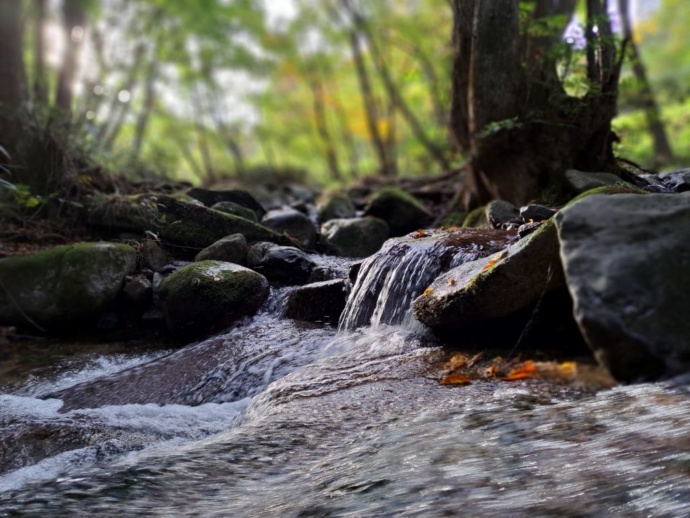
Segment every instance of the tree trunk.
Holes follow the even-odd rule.
[[[654,159],[656,167],[663,166],[673,161],[673,153],[661,117],[660,110],[650,83],[648,79],[645,67],[634,39],[629,10],[629,0],[618,0],[620,17],[625,37],[629,42],[630,60],[633,72],[640,88],[640,96],[649,130],[653,138],[655,155]]]
[[[58,77],[57,90],[55,100],[56,107],[66,115],[70,116],[73,96],[73,88],[78,69],[80,54],[83,38],[83,31],[86,20],[86,14],[81,0],[64,0],[63,9],[63,20],[64,28],[67,38],[67,43],[63,56],[63,62]]]
[[[351,128],[344,108],[339,96],[339,92],[334,90],[333,95],[335,112],[341,129],[340,133],[347,150],[349,164],[350,174],[351,177],[359,177],[359,154],[353,133]]]
[[[380,131],[378,111],[362,50],[359,35],[353,29],[349,35],[352,54],[356,69],[366,118],[372,145],[378,160],[381,175],[396,175],[394,165],[387,154],[385,143]]]
[[[335,146],[329,130],[324,103],[324,98],[323,85],[320,78],[315,73],[309,83],[312,95],[315,125],[320,138],[325,157],[330,173],[332,179],[337,181],[341,180],[341,176],[338,158]]]
[[[48,90],[46,73],[45,68],[45,48],[46,44],[45,37],[45,25],[47,17],[47,0],[35,0],[36,12],[34,31],[34,87],[34,100],[44,106],[48,104]]]
[[[518,0],[498,3],[490,0],[452,0],[455,16],[455,53],[453,79],[454,86],[451,128],[455,141],[471,155],[464,199],[466,206],[482,204],[492,199],[504,199],[520,205],[539,197],[542,188],[555,184],[567,169],[576,168],[586,171],[618,171],[612,151],[613,135],[609,126],[616,110],[617,90],[621,61],[616,59],[616,46],[607,16],[606,0],[587,0],[587,74],[592,86],[589,93],[582,99],[567,96],[556,73],[556,60],[547,52],[551,44],[560,38],[561,27],[554,29],[554,34],[533,36],[520,25],[526,23]],[[554,15],[567,14],[575,6],[572,0],[538,0],[527,23],[535,23]],[[469,38],[465,32],[471,24],[473,37]]]
[[[23,36],[22,31],[22,3],[15,0],[0,0],[0,65],[3,77],[0,81],[0,144],[10,156],[12,161],[16,160],[18,151],[17,147],[21,138],[21,127],[19,119],[23,116],[21,112],[28,96],[22,49]],[[4,153],[0,153],[0,163],[4,162],[7,158]]]
[[[154,106],[155,100],[155,83],[157,75],[158,66],[156,57],[154,51],[150,62],[146,77],[146,81],[142,106],[137,118],[135,133],[132,145],[131,157],[136,160],[140,155],[144,139],[150,116]]]

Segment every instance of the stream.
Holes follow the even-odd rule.
[[[599,390],[538,380],[477,382],[466,386],[441,386],[438,373],[448,355],[406,315],[388,306],[396,280],[390,277],[384,284],[388,302],[369,303],[370,326],[349,306],[344,315],[351,322],[339,330],[281,319],[286,289],[275,291],[263,312],[216,337],[177,350],[89,351],[61,358],[50,368],[25,369],[9,381],[0,378],[0,516],[278,516],[282,517],[373,516],[627,516],[682,517],[690,515],[690,394],[683,380]],[[402,261],[396,267],[402,275],[411,276]],[[362,302],[362,285],[354,293]],[[361,268],[369,276],[370,263]]]

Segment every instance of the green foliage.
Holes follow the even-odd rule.
[[[519,128],[523,126],[518,117],[514,117],[512,118],[499,121],[494,121],[488,124],[479,132],[478,137],[483,138],[490,136],[502,131],[507,131]]]

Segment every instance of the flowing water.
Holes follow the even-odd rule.
[[[280,303],[274,303],[263,313],[214,338],[174,351],[111,353],[63,359],[50,371],[29,372],[5,385],[0,400],[0,516],[280,516],[637,516],[682,517],[690,515],[690,395],[684,382],[643,384],[598,391],[542,381],[482,382],[460,387],[441,386],[437,379],[445,354],[414,327],[382,323],[342,332],[279,319]]]

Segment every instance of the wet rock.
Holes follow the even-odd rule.
[[[164,269],[172,260],[171,256],[166,251],[162,249],[158,242],[152,239],[147,239],[143,241],[142,248],[142,257],[144,265],[153,271],[158,272]]]
[[[611,173],[603,172],[584,172],[572,169],[565,172],[565,176],[568,183],[573,190],[578,193],[582,193],[589,190],[600,187],[612,186],[623,182],[621,178]]]
[[[439,275],[465,262],[488,256],[503,249],[515,240],[515,234],[495,229],[437,229],[388,240],[380,251],[364,261],[358,269],[356,282],[341,319],[340,328],[353,329],[369,325],[390,324],[395,325],[411,320],[411,304]]]
[[[122,231],[141,233],[148,231],[156,234],[158,226],[158,214],[157,197],[152,195],[137,195],[133,196],[111,195],[100,195],[86,202],[83,211],[84,221],[90,226],[107,230],[111,232]]]
[[[498,228],[502,229],[503,230],[514,231],[519,229],[524,223],[522,219],[518,219],[520,220],[512,220],[501,224]]]
[[[520,238],[523,238],[537,230],[543,223],[543,221],[534,221],[530,223],[524,223],[518,227],[518,234]]]
[[[243,265],[246,263],[247,253],[247,244],[246,240],[242,234],[235,234],[219,240],[203,250],[195,257],[195,261],[199,262],[207,260],[223,261]]]
[[[549,219],[558,212],[554,209],[550,208],[540,205],[535,204],[531,204],[520,208],[520,217],[526,222],[532,221],[537,222],[544,221]]]
[[[365,210],[365,215],[377,217],[385,221],[389,227],[391,237],[401,236],[419,229],[426,228],[434,219],[421,202],[409,194],[398,188],[388,187],[380,190],[373,194]]]
[[[413,302],[414,317],[433,329],[444,331],[471,328],[483,322],[510,316],[530,306],[546,293],[563,285],[564,281],[559,254],[559,247],[555,225],[550,221],[532,235],[495,254],[462,264],[438,277],[421,296]]]
[[[234,202],[226,201],[217,203],[211,206],[212,209],[228,214],[230,214],[258,223],[259,221],[255,211]]]
[[[561,243],[561,250],[568,286],[575,302],[575,317],[586,340],[598,359],[620,381],[652,379],[690,371],[690,321],[687,317],[687,309],[690,305],[690,247],[687,240],[690,235],[690,194],[648,194],[643,196],[636,195],[590,196],[562,210],[556,217]]]
[[[134,271],[136,264],[136,251],[131,247],[123,244],[101,243],[82,243],[68,246],[60,246],[28,256],[0,259],[0,324],[25,326],[34,324],[47,328],[63,327],[73,323],[94,319],[102,314],[120,293],[126,276]]]
[[[285,317],[298,320],[336,325],[345,306],[347,298],[347,280],[340,279],[310,284],[296,289],[290,293],[285,312]]]
[[[235,264],[216,261],[204,261],[185,266],[169,276],[160,285],[160,296],[169,330],[180,340],[189,340],[202,337],[227,327],[243,316],[254,314],[268,297],[269,288],[267,279],[256,272]]]
[[[259,221],[266,213],[263,207],[249,192],[241,190],[213,190],[198,188],[193,188],[186,193],[193,198],[198,200],[208,207],[211,207],[220,202],[231,202],[251,210],[254,212]]]
[[[308,216],[292,208],[273,210],[266,214],[262,220],[263,225],[281,234],[284,233],[296,239],[304,247],[312,250],[316,248],[318,233],[316,228]]]
[[[333,219],[321,226],[321,244],[326,252],[343,257],[367,257],[377,252],[389,236],[389,228],[387,223],[381,219],[372,217],[348,219]]]
[[[690,191],[690,169],[681,170],[667,173],[659,173],[658,177],[664,186],[672,192],[678,192],[676,193]]]
[[[153,289],[152,285],[152,281],[143,275],[136,275],[126,280],[122,292],[126,300],[135,306],[140,308],[146,306],[151,302]]]
[[[335,193],[323,197],[320,201],[317,207],[318,215],[318,219],[322,224],[334,219],[343,219],[354,218],[356,215],[356,208],[348,196],[343,193]]]
[[[517,219],[520,215],[520,213],[516,207],[507,201],[499,200],[495,200],[486,205],[486,218],[491,226],[494,228],[502,228],[502,224],[511,222]]]
[[[202,249],[229,235],[242,234],[248,242],[261,241],[267,241],[283,245],[295,244],[289,238],[261,225],[236,216],[219,212],[214,210],[177,201],[169,197],[160,197],[158,201],[160,207],[159,226],[159,234],[162,239],[184,247]]]
[[[261,261],[265,255],[268,250],[275,248],[279,246],[274,243],[266,242],[259,242],[251,245],[248,250],[247,255],[246,261],[249,268],[254,268],[260,265]]]
[[[272,282],[274,282],[285,285],[302,285],[309,282],[313,271],[316,267],[316,263],[304,252],[296,248],[292,247],[277,246],[266,249],[261,259],[254,269],[259,272]]]

